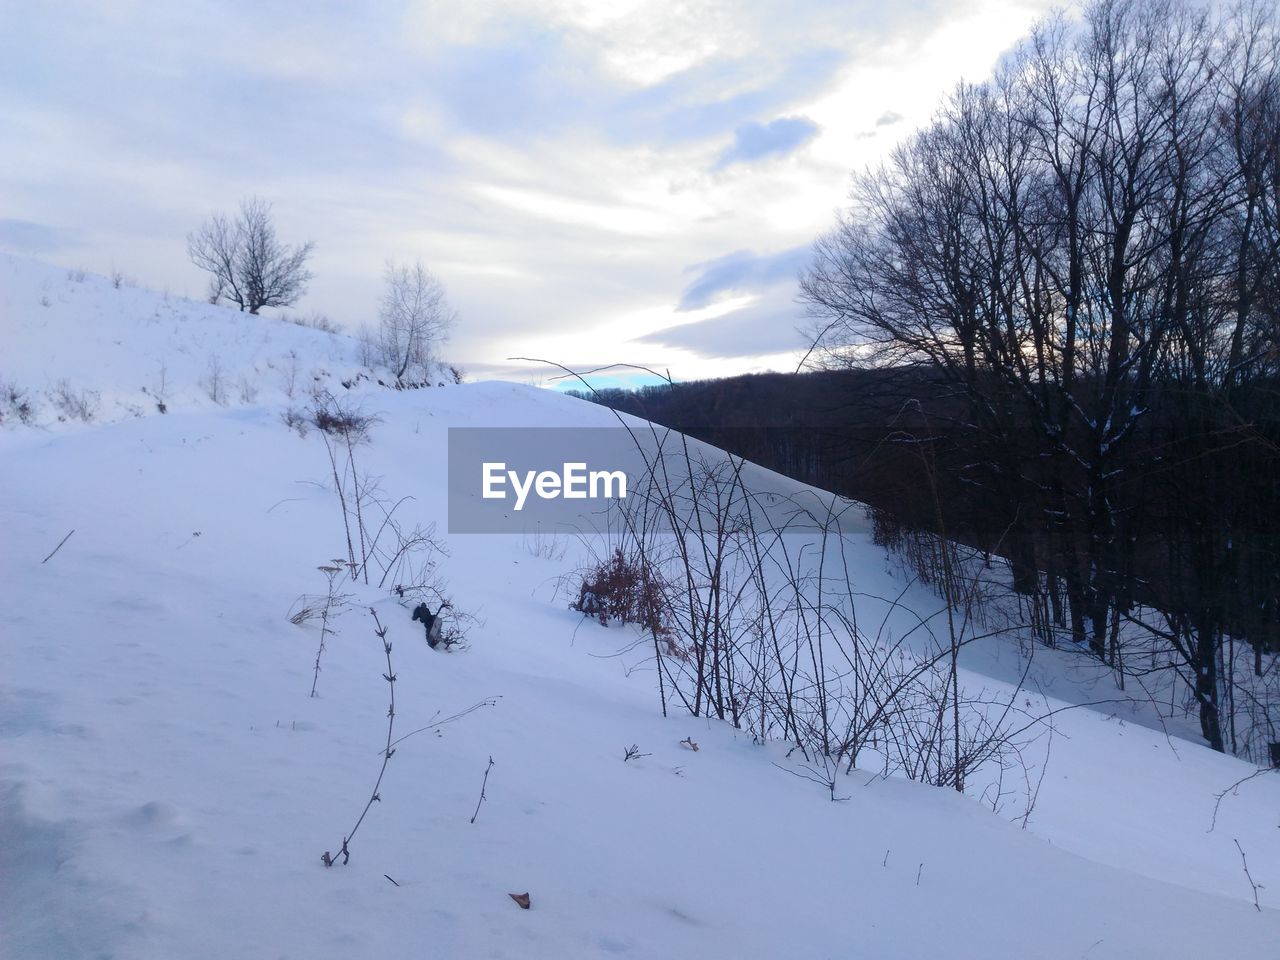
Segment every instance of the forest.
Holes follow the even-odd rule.
[[[1006,57],[991,81],[959,85],[939,106],[933,122],[903,141],[882,165],[854,175],[849,204],[830,231],[817,238],[799,286],[810,326],[804,371],[599,392],[591,398],[671,426],[778,470],[872,505],[878,540],[901,549],[904,538],[948,538],[1002,559],[1027,627],[1046,644],[1072,645],[1130,681],[1170,672],[1180,679],[1207,745],[1265,764],[1280,765],[1280,369],[1280,52],[1273,9],[1255,3],[1215,12],[1157,0],[1092,3],[1081,21],[1049,20]]]

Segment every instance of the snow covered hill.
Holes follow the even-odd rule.
[[[360,344],[354,339],[276,317],[248,315],[237,310],[160,294],[79,270],[70,270],[0,253],[0,315],[4,340],[0,352],[0,419],[28,419],[42,425],[106,422],[168,410],[302,401],[315,390],[338,389],[361,371]],[[20,395],[30,406],[23,417],[14,408]]]
[[[5,417],[0,454],[0,956],[17,958],[384,957],[1148,957],[1275,956],[1280,938],[1280,787],[1271,776],[1247,782],[1214,813],[1216,795],[1251,768],[1154,727],[1138,705],[1058,711],[1026,767],[1035,784],[970,783],[967,796],[858,769],[840,778],[834,803],[783,743],[760,744],[723,722],[659,712],[652,652],[629,627],[604,627],[567,609],[573,571],[587,561],[588,539],[446,534],[445,430],[456,426],[608,426],[607,410],[548,392],[496,382],[397,393],[360,380],[359,352],[351,340],[29,264],[0,259],[0,377],[43,394],[36,427]],[[310,697],[320,628],[316,617],[289,622],[299,597],[325,594],[326,567],[347,548],[322,435],[288,429],[280,414],[307,396],[279,372],[291,355],[300,373],[379,417],[361,459],[410,526],[436,527],[435,571],[459,610],[475,615],[461,648],[434,651],[391,590],[349,581]],[[995,640],[967,649],[963,683],[997,691],[1027,673],[1027,708],[1039,714],[1112,691],[1080,692],[1066,680],[1074,661]],[[939,600],[911,587],[896,608],[873,599],[901,594],[878,548],[858,532],[846,538],[868,616],[901,631]],[[50,416],[59,382],[100,396],[89,424]],[[388,662],[371,608],[385,627],[395,681],[394,751],[363,821],[388,737]],[[215,403],[202,383],[216,354],[229,381],[258,379],[258,390]],[[1030,815],[1001,796],[1039,786]],[[165,367],[164,416],[153,404],[157,367]],[[350,863],[324,867],[349,835]],[[528,892],[529,911],[507,896]]]

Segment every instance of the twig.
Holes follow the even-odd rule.
[[[1207,832],[1213,832],[1216,827],[1216,822],[1221,804],[1228,794],[1234,794],[1245,783],[1259,776],[1275,772],[1274,768],[1261,768],[1238,780],[1219,793],[1215,795],[1215,802],[1210,826]]]
[[[1261,912],[1258,896],[1258,892],[1261,886],[1253,880],[1248,867],[1245,854],[1238,840],[1239,839],[1232,838],[1241,856],[1243,869],[1247,879],[1251,886],[1253,894],[1255,910]]]
[[[1051,723],[1047,723],[1048,737],[1045,752],[1044,761],[1041,765],[1035,789],[1029,791],[1026,809],[1021,819],[1023,830],[1027,829],[1030,818],[1037,802],[1039,793],[1042,787],[1050,760],[1055,726]]]
[[[401,885],[388,875],[384,873],[384,877],[390,881],[394,885],[398,887]]]
[[[495,763],[490,755],[482,783],[482,787],[475,811],[469,822],[474,824],[478,816],[481,805],[486,798],[485,789],[489,772]]]
[[[370,606],[370,612],[375,621],[376,627],[375,633],[382,642],[387,662],[387,670],[383,677],[389,683],[390,693],[390,702],[388,713],[387,744],[383,751],[383,761],[370,798],[350,832],[344,837],[339,851],[344,865],[349,862],[349,854],[348,843],[354,836],[373,803],[382,800],[378,792],[390,757],[396,752],[392,747],[392,734],[395,712],[394,684],[397,678],[392,668],[391,656],[392,644],[386,640],[386,628],[382,626],[375,610]],[[325,851],[321,858],[326,867],[332,866],[336,861],[336,857]]]
[[[918,869],[915,886],[919,887],[923,867],[923,863],[920,863]]]
[[[318,566],[318,570],[326,575],[328,587],[325,603],[321,616],[321,627],[319,643],[314,664],[313,682],[310,694],[312,698],[317,696],[316,690],[318,682],[318,676],[321,669],[321,658],[325,648],[325,637],[333,632],[329,626],[331,611],[340,598],[336,597],[334,591],[334,583],[335,577],[341,570],[341,559],[334,560],[332,564]]]
[[[43,564],[53,557],[71,536],[76,531],[73,528],[58,544],[40,563]]]
[[[836,783],[837,771],[830,771],[824,776],[814,767],[805,766],[802,770],[797,770],[772,762],[775,767],[794,776],[822,786],[826,789],[832,802],[846,802],[850,797],[836,797],[834,792]]]
[[[427,725],[409,732],[393,741],[391,745],[396,746],[404,740],[419,733],[438,728],[462,718],[471,713],[482,708],[496,705],[498,696],[493,696],[485,699],[459,712],[439,720],[435,720]]]
[[[192,542],[202,536],[201,531],[194,531],[189,538],[177,547],[176,546],[175,551],[183,549]]]

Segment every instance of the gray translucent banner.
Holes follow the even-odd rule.
[[[640,426],[631,432],[624,428],[449,428],[448,433],[448,533],[525,533],[568,534],[631,531],[645,534],[704,531],[707,526],[747,524],[759,531],[835,525],[847,533],[866,528],[861,506],[821,492],[671,431]]]
[[[450,533],[574,533],[608,529],[610,516],[646,473],[642,450],[624,428],[449,428],[448,433],[448,525]]]

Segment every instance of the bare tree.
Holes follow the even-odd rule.
[[[384,361],[394,370],[397,379],[403,378],[410,369],[424,370],[433,358],[438,345],[445,340],[456,315],[448,303],[445,288],[439,279],[420,261],[403,265],[388,261],[385,273],[386,289],[381,300],[379,338]]]
[[[193,263],[211,274],[209,299],[212,304],[224,298],[238,305],[239,309],[257,315],[262,307],[280,307],[293,305],[305,293],[306,283],[314,276],[305,266],[315,246],[310,241],[295,247],[285,246],[277,239],[269,202],[253,197],[242,201],[238,215],[234,220],[223,214],[215,214],[196,231],[188,235],[188,252]]]
[[[1269,504],[1280,494],[1274,457],[1280,258],[1280,149],[1280,37],[1273,5],[1260,1],[1217,13],[1180,0],[1090,0],[1078,25],[1050,18],[1009,55],[991,82],[956,88],[931,124],[900,145],[882,167],[857,176],[850,209],[818,243],[801,288],[816,321],[813,352],[826,365],[928,368],[923,391],[948,402],[948,432],[963,456],[950,461],[949,490],[973,487],[1008,509],[985,520],[1011,561],[1014,588],[1047,612],[1039,617],[1125,677],[1122,635],[1148,630],[1192,695],[1209,746],[1260,751],[1262,733],[1236,732],[1233,707],[1243,671],[1232,665],[1237,639],[1253,644],[1255,678],[1265,674],[1264,655],[1276,650],[1276,525]],[[1274,741],[1274,720],[1248,721]]]

